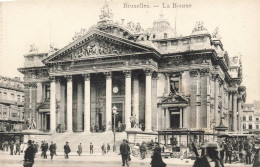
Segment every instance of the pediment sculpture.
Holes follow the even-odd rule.
[[[99,40],[95,39],[86,43],[86,44],[81,47],[76,49],[73,51],[69,53],[63,58],[61,59],[65,60],[69,60],[73,59],[82,58],[94,55],[101,55],[116,54],[114,55],[123,54],[127,54],[137,52],[138,50],[131,49],[126,46],[122,46],[111,43],[108,42],[103,40]]]

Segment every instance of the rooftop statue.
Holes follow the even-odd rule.
[[[35,44],[31,44],[30,47],[29,52],[38,52],[38,49]]]
[[[212,38],[219,38],[220,39],[221,38],[219,34],[219,29],[220,28],[216,27],[212,34]]]
[[[192,33],[200,31],[207,31],[207,30],[204,26],[204,22],[200,21],[197,21],[193,30]]]
[[[99,16],[101,20],[108,19],[112,19],[113,15],[112,10],[110,10],[108,5],[107,2],[106,2],[104,6],[101,10],[101,15]]]

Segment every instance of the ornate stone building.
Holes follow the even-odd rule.
[[[151,28],[143,30],[140,24],[131,22],[125,24],[123,19],[121,23],[113,21],[111,10],[106,5],[102,10],[99,22],[88,30],[83,29],[74,36],[72,42],[60,49],[53,49],[47,53],[38,53],[36,48],[32,47],[31,52],[25,56],[25,67],[17,69],[23,74],[26,85],[26,101],[31,106],[25,105],[26,117],[30,113],[36,120],[38,129],[55,131],[55,130],[80,132],[84,131],[89,132],[93,126],[109,131],[113,122],[112,106],[116,106],[118,114],[116,119],[116,123],[120,122],[125,124],[127,130],[132,128],[130,120],[131,116],[135,117],[138,124],[145,124],[145,131],[182,128],[191,129],[203,129],[207,131],[212,131],[213,127],[218,126],[222,118],[229,131],[237,131],[241,130],[240,118],[242,113],[241,106],[245,99],[245,87],[241,86],[242,78],[242,65],[240,56],[230,57],[224,49],[216,28],[212,35],[207,31],[202,22],[197,22],[191,34],[187,36],[181,36],[171,27],[169,22],[160,15],[159,19],[155,20]]]
[[[11,78],[0,76],[0,131],[4,131],[2,132],[9,131],[18,131],[22,130],[22,125],[24,122],[24,89],[23,82],[21,82],[19,78]],[[1,138],[2,140],[2,135]]]

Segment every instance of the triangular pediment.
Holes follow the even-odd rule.
[[[158,56],[156,51],[152,48],[126,39],[120,38],[114,35],[112,35],[102,31],[94,29],[90,31],[80,38],[61,49],[56,52],[45,59],[44,58],[43,63],[62,61],[74,60],[83,59],[104,57],[107,55],[124,55],[137,53],[139,54],[144,53],[144,54],[148,53],[152,53]]]
[[[187,104],[189,103],[189,99],[184,96],[177,93],[175,94],[170,93],[168,96],[163,97],[162,102],[161,100],[161,104]]]

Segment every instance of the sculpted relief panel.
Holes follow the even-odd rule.
[[[140,51],[135,49],[125,47],[125,46],[118,45],[107,41],[98,39],[93,39],[95,40],[88,41],[87,43],[73,51],[63,58],[63,60],[69,60],[74,59],[87,57],[93,55],[97,55],[118,54],[127,54]]]

